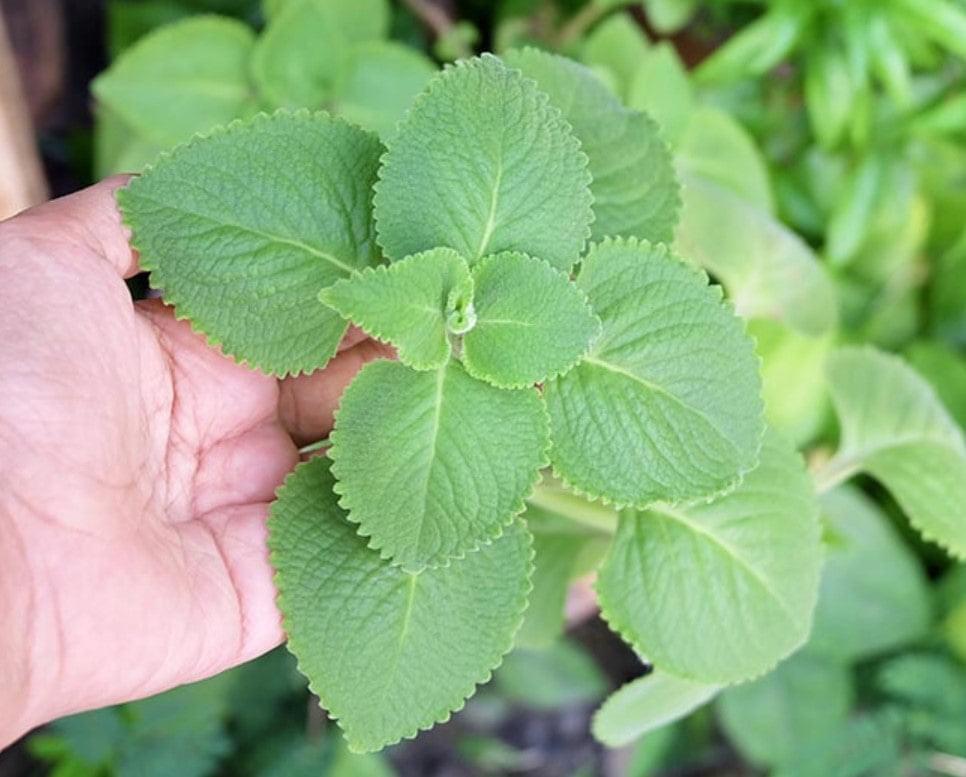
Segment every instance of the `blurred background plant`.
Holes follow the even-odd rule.
[[[569,54],[593,70],[625,109],[649,113],[674,153],[683,193],[676,247],[721,283],[759,341],[769,420],[810,457],[823,499],[827,559],[812,638],[800,652],[764,678],[723,691],[710,703],[664,727],[652,720],[646,664],[622,647],[568,585],[593,569],[607,540],[587,527],[551,525],[530,507],[537,549],[535,595],[517,647],[490,683],[450,723],[378,756],[352,756],[320,713],[284,648],[209,681],[149,699],[57,721],[0,757],[0,775],[346,775],[776,775],[783,777],[966,775],[966,567],[948,560],[909,529],[901,508],[881,485],[865,477],[839,487],[820,476],[839,434],[829,399],[824,360],[837,343],[870,343],[904,355],[933,388],[961,428],[966,416],[966,0],[459,0],[105,0],[2,0],[52,193],[66,193],[114,171],[137,171],[166,149],[218,124],[273,108],[326,108],[386,137],[439,64],[479,51],[532,45]],[[643,676],[617,707],[610,701],[592,725],[592,713],[614,687]]]

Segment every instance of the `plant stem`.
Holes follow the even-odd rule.
[[[455,22],[441,6],[432,0],[403,0],[403,4],[432,32],[434,38],[438,40],[447,36],[455,28]],[[473,52],[463,44],[457,42],[459,58],[473,57]]]
[[[929,768],[936,772],[951,777],[966,777],[966,759],[946,753],[936,752],[929,757]]]
[[[615,7],[600,3],[596,0],[590,0],[581,10],[574,14],[560,30],[556,39],[556,48],[563,49],[580,38],[605,15]]]
[[[846,457],[840,458],[835,456],[812,471],[812,476],[816,491],[818,495],[824,495],[856,474],[859,468],[855,462]]]
[[[307,445],[299,449],[299,454],[302,455],[315,452],[331,446],[331,443],[327,438]]]
[[[598,502],[591,502],[581,497],[566,491],[554,484],[541,483],[535,488],[533,494],[526,500],[532,505],[557,514],[569,520],[603,534],[612,535],[617,531],[618,510],[606,506]]]

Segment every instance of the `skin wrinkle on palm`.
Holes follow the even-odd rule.
[[[265,544],[265,518],[276,487],[299,459],[296,445],[326,437],[339,395],[363,363],[392,352],[351,329],[325,371],[279,381],[237,365],[210,347],[157,299],[133,303],[123,281],[139,270],[112,195],[128,179],[118,176],[0,224],[0,333],[5,349],[0,384],[5,399],[0,411],[0,605],[9,627],[0,646],[0,746],[42,722],[80,710],[146,696],[217,672],[259,655],[283,640]],[[69,296],[50,289],[71,289]]]

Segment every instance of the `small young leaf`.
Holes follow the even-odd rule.
[[[376,361],[364,367],[342,397],[330,450],[341,505],[349,510],[349,520],[360,524],[359,533],[371,538],[370,547],[409,569],[441,565],[499,536],[515,515],[524,509],[523,501],[537,480],[539,470],[546,462],[547,433],[545,411],[535,389],[508,391],[497,389],[468,375],[459,363],[453,361],[434,371],[416,372],[396,362]]]
[[[377,133],[384,139],[390,136],[407,109],[437,71],[435,65],[421,53],[401,44],[389,41],[375,41],[354,46],[348,62],[338,83],[332,109],[345,119]]]
[[[939,544],[956,557],[966,559],[966,449],[961,430],[947,412],[930,386],[900,359],[869,348],[841,348],[830,357],[827,369],[831,394],[842,428],[840,448],[826,469],[827,477],[840,480],[859,471],[865,471],[886,486],[924,537]]]
[[[582,264],[578,281],[603,323],[603,331],[587,357],[563,377],[547,382],[545,396],[550,414],[553,443],[551,457],[556,472],[572,486],[593,497],[603,497],[619,504],[645,505],[658,500],[682,500],[707,496],[730,488],[756,463],[763,426],[760,377],[753,345],[740,320],[722,302],[719,288],[708,285],[706,276],[678,260],[663,247],[635,241],[605,241],[592,247]]]
[[[212,16],[200,16],[162,27],[140,40],[94,81],[92,88],[97,99],[140,138],[160,148],[166,148],[188,140],[195,134],[250,114],[255,111],[255,99],[248,82],[248,64],[255,38],[247,26],[238,21]]]
[[[567,58],[529,48],[506,53],[503,58],[509,66],[520,69],[526,76],[533,78],[570,123],[588,157],[595,219],[592,225],[592,237],[596,239],[619,236],[634,237],[668,243],[672,239],[680,205],[677,181],[670,152],[661,137],[659,127],[646,115],[625,109],[591,70]]]
[[[624,510],[612,548],[599,573],[597,588],[604,618],[642,655],[660,669],[680,677],[715,684],[735,683],[762,674],[802,644],[808,635],[817,596],[822,555],[816,500],[800,456],[772,432],[765,439],[760,463],[735,490],[708,503],[685,506],[657,505],[646,511]]]
[[[854,693],[851,673],[845,664],[805,653],[801,653],[784,662],[772,673],[751,683],[727,690],[720,696],[717,707],[723,728],[742,754],[754,764],[765,767],[789,762],[802,748],[836,732],[844,725],[852,704]]]
[[[538,257],[563,270],[571,267],[582,252],[593,216],[586,157],[569,126],[536,85],[489,54],[451,66],[436,77],[416,101],[391,142],[380,173],[375,202],[379,241],[390,260],[439,246],[449,246],[473,262],[488,254],[517,250]]]
[[[832,539],[828,545],[809,650],[842,661],[855,662],[888,652],[923,637],[928,631],[931,620],[930,592],[925,574],[917,557],[903,542],[885,514],[863,493],[848,486],[842,486],[825,495],[821,501]]]
[[[299,466],[280,489],[269,522],[269,544],[289,646],[326,709],[339,722],[354,752],[372,752],[448,718],[492,671],[509,649],[526,605],[531,552],[529,535],[520,521],[513,522],[499,540],[443,568],[410,573],[379,558],[356,533],[337,504],[333,491],[334,482],[326,459],[319,457]]]
[[[389,266],[381,265],[340,281],[321,292],[320,299],[372,336],[395,346],[400,360],[405,364],[419,370],[439,368],[449,359],[451,348],[447,334],[447,315],[457,307],[470,304],[473,293],[473,282],[464,259],[451,249],[439,248],[409,257]]]
[[[714,697],[720,690],[719,686],[694,682],[661,672],[652,672],[625,685],[609,697],[594,715],[592,729],[595,737],[609,747],[620,747],[629,744],[643,735],[684,717]]]
[[[569,279],[567,275],[544,262],[519,253],[508,252],[484,258],[473,269],[475,326],[465,334],[463,342],[463,363],[470,375],[503,388],[519,388],[531,385],[567,371],[587,352],[593,340],[600,332],[600,322],[591,309],[584,294]]]
[[[354,0],[351,4],[334,0],[290,0],[273,14],[266,29],[256,44],[251,65],[252,79],[273,107],[290,107],[321,108],[326,100],[332,97],[334,87],[349,63],[353,44],[383,38],[388,30],[388,8],[385,0]]]
[[[321,368],[334,354],[346,327],[344,320],[318,301],[319,290],[378,261],[371,214],[371,192],[382,147],[376,138],[344,122],[324,115],[278,113],[231,125],[176,149],[119,192],[118,199],[143,267],[151,271],[151,282],[177,310],[227,354],[269,373],[282,375]]]

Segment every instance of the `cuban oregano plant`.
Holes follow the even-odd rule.
[[[231,123],[166,154],[118,194],[143,265],[170,305],[226,354],[268,374],[288,376],[324,368],[350,323],[395,347],[398,360],[376,360],[363,368],[343,395],[326,454],[302,464],[286,479],[271,510],[269,543],[289,645],[312,686],[355,750],[376,750],[447,718],[492,672],[519,634],[532,641],[559,627],[564,591],[572,573],[600,566],[598,588],[604,617],[639,653],[676,683],[718,687],[758,676],[794,650],[807,636],[818,585],[819,533],[812,487],[798,454],[764,426],[755,346],[719,287],[664,246],[673,236],[679,200],[672,160],[653,121],[622,106],[591,71],[559,56],[527,50],[459,62],[435,76],[384,145],[375,135],[325,113],[282,112]]]

